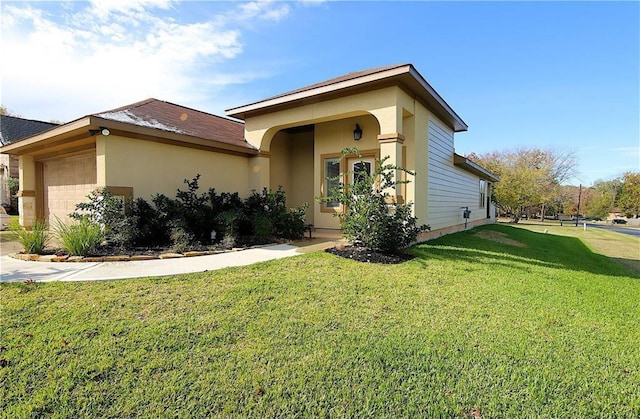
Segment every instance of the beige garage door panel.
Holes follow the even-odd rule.
[[[56,216],[63,221],[68,220],[68,214],[74,211],[77,203],[87,201],[86,196],[97,187],[96,170],[96,161],[95,152],[84,154],[43,163],[43,182],[45,209],[45,216],[51,225],[55,225]]]

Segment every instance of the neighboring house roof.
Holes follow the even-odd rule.
[[[359,92],[365,87],[369,89],[386,87],[392,85],[397,85],[412,93],[440,118],[456,132],[467,130],[468,126],[461,118],[444,100],[411,64],[400,64],[355,72],[301,88],[246,105],[226,110],[226,115],[244,120],[249,116],[298,106],[302,102],[308,103],[308,99],[327,100],[352,92]]]
[[[34,120],[14,116],[4,115],[0,115],[0,145],[4,146],[20,140],[46,131],[59,125],[59,124]]]
[[[244,139],[244,124],[234,120],[152,98],[99,113],[91,114],[54,128],[46,132],[32,136],[2,147],[2,152],[19,155],[24,154],[38,155],[54,152],[74,146],[84,147],[99,128],[108,128],[112,134],[148,140],[212,150],[224,151],[246,155],[254,155],[259,152]]]

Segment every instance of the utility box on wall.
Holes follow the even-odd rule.
[[[463,212],[463,218],[468,219],[469,219],[471,214],[471,210],[467,209],[466,208]]]

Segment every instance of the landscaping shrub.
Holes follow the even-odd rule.
[[[17,194],[19,190],[19,179],[17,178],[9,177],[6,182],[9,191],[10,199],[10,205],[6,212],[13,215],[18,214],[18,201]]]
[[[102,227],[97,223],[89,219],[89,217],[83,217],[76,221],[69,223],[64,223],[59,220],[57,222],[56,230],[61,242],[62,246],[70,255],[81,256],[86,256],[94,252],[104,239],[104,235]]]
[[[170,231],[170,236],[172,248],[173,252],[182,253],[189,250],[190,247],[194,241],[193,236],[186,231],[181,227],[172,227]]]
[[[88,195],[89,201],[77,205],[75,212],[69,215],[75,220],[87,219],[101,226],[105,237],[110,243],[122,247],[171,245],[175,251],[184,251],[191,247],[219,243],[225,247],[233,247],[239,244],[257,244],[270,242],[279,239],[296,239],[303,236],[307,205],[297,208],[287,209],[285,193],[280,187],[276,193],[265,189],[260,193],[253,192],[246,200],[241,199],[238,193],[218,193],[212,188],[206,193],[198,195],[200,174],[197,174],[192,180],[184,180],[188,190],[178,190],[174,200],[162,194],[153,195],[151,204],[140,197],[128,203],[128,213],[124,212],[125,203],[121,198],[114,196],[105,188],[97,190]]]
[[[247,220],[244,211],[244,203],[237,193],[225,193],[217,194],[213,187],[209,191],[209,198],[213,213],[216,214],[215,221],[216,240],[226,241],[227,245],[231,243],[235,244],[235,240],[241,233],[241,228],[246,235]]]
[[[16,237],[26,253],[41,254],[50,240],[50,234],[45,223],[39,220],[32,226],[30,230],[21,227],[15,230]]]
[[[114,196],[107,188],[102,188],[91,192],[87,197],[90,201],[77,204],[74,212],[68,215],[73,219],[81,221],[85,218],[101,227],[105,238],[109,241],[118,246],[130,246],[135,240],[135,231],[130,224],[130,220],[125,215],[125,203],[121,197]]]
[[[330,196],[318,199],[325,202],[339,202],[345,210],[334,214],[340,219],[340,224],[344,234],[354,245],[389,253],[393,253],[413,243],[420,233],[430,229],[427,225],[418,225],[416,217],[412,216],[411,210],[412,202],[400,203],[387,191],[395,190],[398,185],[407,182],[394,179],[394,171],[400,170],[414,176],[414,173],[400,167],[386,163],[389,157],[376,160],[376,167],[372,174],[358,173],[357,182],[346,187],[342,182],[339,187],[333,190]],[[342,154],[343,160],[348,155],[360,155],[357,149],[345,149]],[[347,175],[352,173],[340,174],[340,180]]]
[[[197,192],[199,188],[198,181],[201,174],[197,174],[191,181],[185,179],[184,182],[188,187],[187,191],[178,190],[176,196],[176,200],[181,209],[180,223],[182,228],[193,236],[192,240],[204,244],[211,243],[211,233],[216,227],[215,214],[211,205],[210,197],[206,194],[198,195]]]
[[[167,216],[142,198],[137,198],[131,202],[130,211],[127,215],[128,221],[127,225],[131,232],[130,237],[130,243],[135,246],[163,246],[171,243],[170,234],[170,229],[166,227],[170,224]]]
[[[304,233],[305,214],[309,204],[307,204],[299,208],[293,208],[289,210],[286,206],[286,198],[285,193],[280,186],[277,191],[273,192],[264,188],[261,193],[253,191],[251,196],[245,201],[245,213],[250,225],[250,234],[260,239],[268,238],[300,239]]]

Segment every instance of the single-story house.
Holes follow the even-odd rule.
[[[55,123],[33,120],[10,115],[0,115],[0,146],[5,146],[24,138],[26,138],[45,131],[58,125]],[[11,205],[11,196],[8,183],[9,178],[19,179],[19,164],[18,157],[2,153],[0,156],[0,205],[8,209]]]
[[[392,194],[399,200],[414,202],[413,210],[420,222],[431,225],[430,237],[495,220],[495,211],[491,204],[491,185],[499,179],[487,170],[454,151],[454,133],[467,130],[467,125],[410,63],[373,69],[349,74],[226,111],[226,118],[154,99],[87,116],[3,147],[2,152],[20,156],[20,223],[28,227],[37,219],[63,218],[96,187],[108,187],[116,196],[149,198],[158,192],[173,197],[178,188],[185,189],[183,181],[200,174],[200,186],[205,190],[213,186],[218,192],[237,192],[246,197],[254,190],[284,188],[289,207],[310,203],[306,220],[320,229],[338,229],[338,220],[332,215],[341,209],[337,203],[320,203],[314,198],[326,195],[335,184],[334,177],[342,173],[372,169],[376,159],[389,155],[389,162],[416,172]],[[341,150],[356,146],[362,154],[340,161]]]

